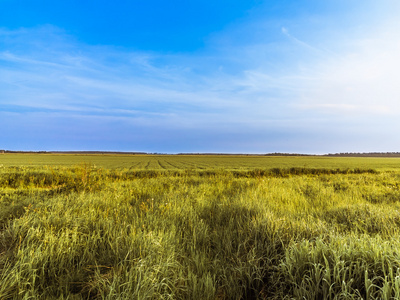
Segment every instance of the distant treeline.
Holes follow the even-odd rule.
[[[174,155],[184,155],[215,156],[269,156],[319,156],[342,157],[400,157],[400,152],[369,152],[365,153],[347,152],[342,153],[316,154],[287,153],[274,152],[276,153],[257,154],[235,153],[178,153]],[[134,152],[106,151],[20,151],[4,150],[0,150],[0,153],[4,153],[39,154],[109,154],[116,155],[120,154],[125,155],[173,155],[175,154],[159,153],[138,152]]]
[[[4,150],[0,150],[0,153],[11,153],[18,154],[16,153],[27,154],[133,154],[131,155],[138,154],[145,155],[150,153],[142,152],[129,152],[109,151],[18,151]]]
[[[290,153],[279,153],[275,152],[277,153],[256,154],[240,153],[178,153],[175,155],[194,155],[213,156],[317,156],[314,154],[310,154]]]
[[[143,155],[182,155],[205,156],[319,156],[321,155],[311,154],[289,153],[273,153],[259,154],[237,153],[179,153],[175,154],[165,153],[160,153],[138,152],[130,152],[108,151],[18,151],[4,150],[0,150],[0,153],[11,153],[18,154],[16,153],[27,154],[113,154],[117,155],[120,154]]]
[[[345,157],[400,157],[400,152],[377,152],[359,153],[349,153],[345,152],[347,153],[342,153],[330,154],[324,155],[326,156]]]

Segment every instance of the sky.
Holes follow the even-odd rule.
[[[318,154],[344,152],[400,152],[400,0],[218,0],[131,0],[99,1],[79,0],[0,0],[0,149],[32,151],[130,151],[166,153],[267,153],[276,152]]]

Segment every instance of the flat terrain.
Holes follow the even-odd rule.
[[[111,169],[119,168],[136,169],[140,170],[145,169],[152,169],[156,170],[167,169],[218,169],[239,170],[254,169],[303,167],[308,168],[371,168],[381,170],[400,170],[400,158],[376,158],[352,157],[299,156],[294,157],[288,156],[283,156],[279,157],[273,156],[207,155],[154,155],[94,154],[90,155],[74,154],[10,154],[0,154],[0,166],[8,167],[11,166],[76,166],[82,164],[90,164],[98,167]]]
[[[254,156],[57,155],[51,154],[0,154],[0,299],[283,299],[400,299],[400,160],[395,158],[268,157]]]

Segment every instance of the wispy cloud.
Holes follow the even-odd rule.
[[[316,111],[329,107],[331,112],[343,113],[347,111],[355,116],[367,113],[379,117],[379,115],[398,115],[400,111],[400,87],[398,83],[398,71],[400,67],[400,59],[398,55],[400,47],[399,23],[393,28],[381,28],[370,35],[361,39],[352,41],[348,52],[342,53],[340,57],[332,57],[323,63],[316,64],[313,71],[314,75],[311,80],[306,80],[302,83],[307,87],[301,94],[302,100],[299,104]]]
[[[323,52],[322,50],[315,47],[291,35],[286,27],[282,27],[281,30],[282,33],[286,36],[292,41],[301,46],[315,53],[322,54]]]
[[[178,64],[174,57],[165,56],[163,64],[157,64],[160,55],[145,54],[98,47],[93,47],[75,44],[66,37],[64,41],[69,52],[53,51],[51,39],[47,39],[47,47],[37,56],[31,52],[21,53],[11,50],[0,52],[0,60],[3,65],[0,75],[3,92],[3,103],[39,108],[56,109],[66,107],[70,110],[87,110],[87,106],[109,111],[117,108],[159,112],[164,111],[168,113],[175,112],[181,117],[185,114],[215,113],[222,110],[220,118],[230,119],[228,112],[235,114],[232,118],[242,116],[243,109],[249,110],[249,104],[259,98],[258,93],[262,94],[266,91],[265,82],[270,88],[277,85],[274,79],[250,70],[234,77],[225,73],[217,72],[204,75]],[[24,31],[25,35],[18,32],[21,42],[29,37],[30,31]],[[207,58],[195,57],[196,62],[207,63]],[[48,52],[49,60],[42,60],[44,50]],[[57,37],[58,47],[62,42],[62,37]],[[245,96],[253,96],[254,100],[242,98]],[[19,86],[16,92],[14,86]]]

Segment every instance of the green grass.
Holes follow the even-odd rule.
[[[83,156],[46,155],[29,156],[33,163],[16,164],[18,156],[10,156],[0,169],[0,299],[400,299],[400,171],[388,161],[382,168],[373,168],[375,163],[386,159],[355,159],[329,158],[325,159],[307,158],[151,156],[88,156],[99,161],[80,160]],[[164,167],[168,162],[173,168]],[[152,168],[156,162],[161,166]]]
[[[380,170],[400,170],[400,158],[331,157],[317,156],[300,156],[296,157],[286,156],[279,157],[273,156],[213,155],[138,155],[84,154],[8,154],[0,154],[0,167],[21,166],[30,166],[34,167],[51,166],[66,166],[70,167],[86,163],[102,168],[113,169],[117,168],[138,169],[166,170],[175,169],[213,169],[244,170],[258,168],[290,168],[294,167],[315,168],[339,168],[343,169],[348,168],[352,169],[357,168],[370,168]]]

